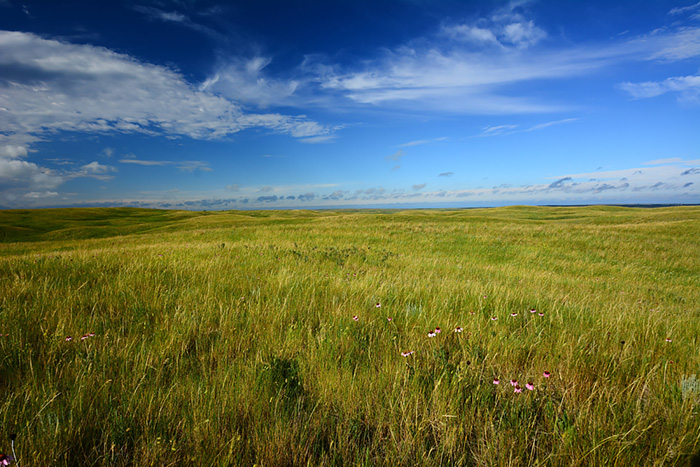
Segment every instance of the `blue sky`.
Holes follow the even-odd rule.
[[[671,0],[513,1],[402,0],[272,1],[125,0],[120,2],[0,0],[0,209],[63,206],[136,206],[160,208],[226,209],[350,207],[453,207],[548,204],[700,203],[700,2]]]

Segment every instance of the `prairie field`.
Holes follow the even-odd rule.
[[[119,209],[0,210],[0,453],[13,454],[25,466],[581,466],[687,466],[700,449],[700,207],[636,208],[610,207],[516,207],[462,210],[254,211],[196,212]]]

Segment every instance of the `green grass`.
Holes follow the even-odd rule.
[[[609,207],[515,207],[492,209],[417,211],[336,211],[193,212],[128,209],[76,209],[0,212],[0,452],[10,453],[8,433],[16,433],[15,449],[21,465],[94,466],[168,465],[323,466],[357,465],[454,466],[690,465],[691,456],[700,451],[700,207],[646,209]],[[509,379],[517,378],[524,391],[516,395]],[[443,331],[432,339],[426,334],[438,326]]]

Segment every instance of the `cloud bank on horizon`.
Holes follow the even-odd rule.
[[[0,208],[71,206],[134,206],[194,209],[228,209],[384,206],[492,206],[514,204],[552,204],[699,203],[700,189],[700,2],[622,2],[614,6],[602,1],[580,7],[552,1],[453,2],[309,3],[301,10],[280,1],[214,3],[207,1],[148,0],[97,7],[90,2],[75,2],[68,6],[7,0],[0,7]]]

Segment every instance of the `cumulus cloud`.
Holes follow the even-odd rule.
[[[312,192],[308,192],[297,196],[297,199],[304,202],[313,200],[316,198],[316,194]]]
[[[333,201],[339,200],[344,198],[345,192],[342,190],[337,190],[323,197],[324,200],[335,200]]]
[[[65,181],[65,178],[55,171],[41,167],[33,163],[21,160],[6,158],[0,158],[0,200],[6,202],[12,202],[21,198],[26,194],[31,193],[35,194],[29,198],[37,198],[39,194],[44,194],[40,197],[49,197],[51,193]]]
[[[330,129],[303,117],[278,114],[258,114],[245,112],[239,104],[220,96],[200,90],[185,80],[182,75],[171,69],[138,61],[129,56],[103,48],[45,39],[30,33],[0,31],[0,89],[7,97],[0,112],[0,122],[6,135],[28,134],[38,138],[59,130],[100,133],[128,133],[163,134],[171,136],[187,136],[198,139],[216,139],[253,127],[261,127],[296,137],[310,137],[329,133]]]
[[[96,179],[101,180],[109,180],[115,177],[109,174],[114,173],[118,171],[114,166],[103,165],[95,161],[88,164],[82,166],[78,172],[72,174],[72,177],[87,177]]]
[[[5,158],[14,159],[21,158],[27,156],[27,149],[25,146],[13,145],[5,145],[0,147],[0,158]]]
[[[78,177],[89,177],[106,180],[115,172],[96,162],[83,166],[78,172],[59,174],[34,163],[19,160],[26,158],[33,143],[52,138],[59,131],[100,134],[139,133],[152,136],[159,135],[171,138],[184,136],[203,140],[219,139],[250,128],[260,128],[302,139],[331,136],[334,130],[300,115],[285,115],[278,113],[256,113],[246,110],[240,103],[198,88],[173,69],[139,61],[130,56],[101,47],[43,38],[35,34],[0,30],[0,94],[2,98],[0,109],[0,158],[3,162],[3,178],[11,177],[14,185],[23,185],[32,193],[43,193],[47,190],[33,189],[38,180],[46,180],[52,193],[63,181]],[[124,158],[119,162],[144,165],[172,165],[184,171],[210,171],[208,163],[200,161],[150,161]],[[176,16],[160,15],[162,20],[179,21],[184,19]],[[114,149],[106,148],[101,156],[111,157]]]
[[[460,24],[444,25],[441,30],[442,34],[454,40],[490,45],[505,49],[513,47],[523,49],[532,46],[547,37],[547,33],[535,24],[533,20],[529,20],[522,14],[515,11],[515,5],[511,4],[504,8],[498,9],[488,17],[480,18],[473,22]]]

